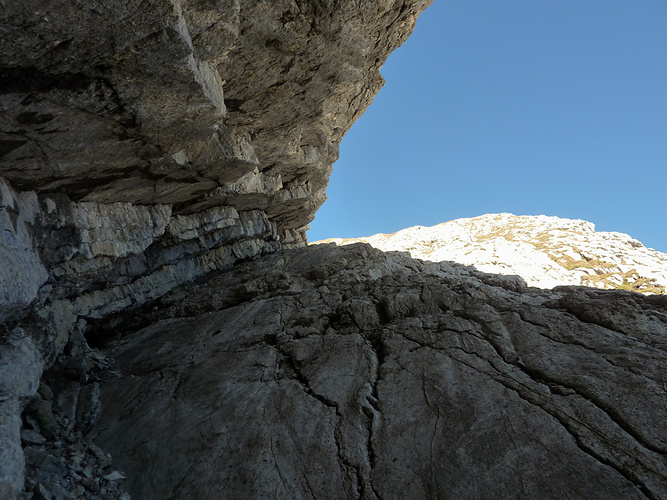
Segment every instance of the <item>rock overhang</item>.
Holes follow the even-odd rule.
[[[6,33],[0,46],[0,96],[2,120],[0,156],[0,174],[21,190],[65,193],[72,201],[117,202],[173,205],[175,213],[187,213],[218,205],[253,204],[286,229],[303,229],[323,201],[332,163],[337,159],[340,139],[370,103],[383,82],[379,70],[389,53],[407,38],[419,13],[431,2],[424,0],[393,2],[317,2],[220,0],[215,2],[158,0],[153,2],[119,1],[109,2],[94,1],[75,5],[64,2],[8,3],[2,24]]]
[[[72,317],[99,318],[111,303],[138,306],[173,287],[246,258],[305,243],[305,230],[326,197],[325,190],[342,136],[367,107],[383,83],[379,70],[390,52],[406,40],[430,0],[411,0],[372,2],[341,1],[187,0],[97,0],[76,4],[63,1],[5,2],[0,28],[0,164],[2,231],[0,247],[26,281],[22,287],[3,286],[0,300],[2,321],[14,321],[34,311],[44,312],[61,299],[75,305]],[[4,284],[16,279],[8,270],[0,276]],[[189,230],[175,237],[178,227]]]
[[[341,137],[370,103],[382,84],[379,68],[391,51],[407,39],[416,18],[432,0],[410,0],[373,2],[302,0],[92,0],[84,2],[11,0],[3,3],[0,19],[0,260],[0,364],[35,379],[66,350],[88,349],[84,336],[111,315],[145,306],[172,289],[244,260],[305,243],[305,229],[326,197],[325,190]],[[0,498],[14,498],[23,486],[23,458],[20,433],[22,408],[37,389],[4,377],[0,382],[0,442]]]

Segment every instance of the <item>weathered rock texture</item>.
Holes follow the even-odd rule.
[[[667,495],[667,445],[665,391],[667,368],[667,304],[665,297],[571,287],[550,291],[525,287],[519,278],[484,274],[460,265],[424,263],[359,244],[341,247],[324,245],[270,255],[162,298],[155,309],[130,321],[150,325],[127,336],[131,324],[113,328],[124,336],[107,351],[117,362],[101,384],[103,407],[90,436],[115,457],[121,470],[139,472],[128,476],[126,485],[136,498],[539,498],[660,499]]]
[[[334,238],[324,241],[340,244],[364,242],[384,251],[406,251],[416,258],[432,261],[451,261],[475,267],[483,272],[522,276],[528,285],[549,288],[561,285],[582,285],[605,289],[623,289],[646,293],[665,293],[667,286],[667,254],[644,247],[640,242],[625,234],[614,232],[596,232],[594,224],[581,220],[573,220],[544,216],[518,216],[506,214],[490,214],[468,219],[458,219],[431,227],[415,226],[390,234],[377,234],[371,237],[346,239]]]
[[[237,1],[156,0],[148,2],[119,0],[110,2],[4,2],[0,30],[0,178],[3,266],[0,295],[3,318],[22,315],[45,283],[70,287],[80,294],[94,281],[96,289],[116,286],[120,274],[134,278],[152,273],[134,255],[156,269],[187,255],[204,254],[207,261],[219,261],[209,250],[228,244],[229,238],[210,235],[232,225],[236,234],[231,240],[258,238],[273,245],[303,243],[303,232],[325,198],[325,187],[343,135],[366,108],[383,83],[379,71],[388,54],[407,38],[428,0],[367,2]],[[181,248],[187,239],[198,240],[203,249]],[[153,260],[157,245],[170,254]],[[24,274],[19,289],[8,285]],[[185,282],[199,271],[189,271],[179,282]],[[43,294],[48,300],[62,293]],[[129,295],[141,297],[143,288]]]
[[[424,263],[401,254],[384,254],[366,245],[305,247],[304,231],[320,203],[341,137],[370,102],[382,83],[379,69],[389,53],[406,39],[429,0],[93,0],[82,2],[4,0],[0,12],[0,498],[42,499],[213,498],[663,498],[667,496],[665,415],[667,318],[664,297],[579,288],[531,290],[519,276],[501,276],[445,263]]]
[[[273,221],[288,229],[303,229],[324,199],[324,189],[343,134],[370,103],[382,84],[379,70],[389,53],[406,39],[429,0],[346,1],[182,0],[133,0],[91,1],[78,4],[67,2],[4,2],[0,38],[0,174],[18,189],[64,193],[75,201],[171,204],[179,214],[226,203],[240,209],[263,209]]]
[[[377,2],[303,0],[93,0],[84,2],[7,0],[0,9],[0,321],[5,349],[0,350],[0,365],[8,367],[0,382],[0,428],[12,444],[1,448],[0,498],[12,498],[22,486],[18,413],[38,387],[30,381],[74,344],[109,315],[147,304],[173,288],[244,259],[305,243],[304,230],[325,198],[325,189],[340,139],[370,103],[383,82],[379,70],[389,53],[408,38],[417,17],[432,0],[385,0]],[[25,378],[5,374],[25,372]]]

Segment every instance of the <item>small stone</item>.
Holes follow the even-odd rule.
[[[94,444],[89,444],[88,449],[92,455],[99,460],[105,460],[106,456],[104,452],[98,446]]]
[[[86,477],[81,480],[81,484],[89,491],[94,493],[98,493],[100,490],[100,486],[94,479]]]
[[[68,454],[70,460],[71,460],[75,462],[80,462],[84,460],[85,455],[83,452],[79,451],[73,451]]]
[[[118,471],[114,471],[109,474],[108,474],[103,478],[109,481],[113,481],[124,480],[125,476],[121,473]]]
[[[56,418],[53,412],[53,403],[52,399],[44,399],[41,397],[35,397],[26,407],[24,414],[24,420],[31,428],[37,431],[44,436],[47,440],[53,438],[57,432]]]
[[[48,454],[40,447],[29,446],[24,448],[24,452],[25,460],[27,465],[36,466],[40,466]]]
[[[57,455],[50,454],[46,456],[41,466],[41,470],[49,474],[49,475],[61,478],[65,478],[68,474],[68,468],[65,460],[56,454]]]
[[[39,424],[34,415],[30,414],[26,411],[23,413],[24,428],[39,429]],[[27,411],[28,407],[26,407]]]
[[[72,498],[70,492],[68,491],[62,486],[56,482],[52,482],[48,481],[50,482],[45,482],[45,485],[51,493],[50,500],[69,500]]]
[[[49,489],[41,483],[38,483],[33,491],[34,497],[32,497],[36,500],[52,500],[53,495]]]
[[[91,466],[87,466],[83,469],[82,473],[85,477],[91,479],[93,476],[93,470]]]
[[[42,444],[46,442],[46,439],[38,432],[34,430],[24,429],[21,432],[21,439],[24,444]]]
[[[42,382],[39,387],[38,392],[42,399],[47,400],[52,400],[54,396],[53,392],[49,386]]]

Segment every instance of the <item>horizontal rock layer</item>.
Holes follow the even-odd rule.
[[[300,235],[294,230],[280,230],[262,210],[238,211],[230,206],[214,207],[189,215],[174,215],[169,205],[144,206],[127,203],[102,204],[94,202],[73,202],[65,196],[18,192],[5,183],[0,183],[2,198],[0,202],[0,257],[4,264],[0,286],[0,330],[2,341],[0,352],[0,462],[4,476],[0,476],[0,498],[13,498],[22,487],[23,460],[21,452],[21,412],[25,404],[35,396],[43,368],[50,366],[64,350],[70,355],[86,345],[83,335],[112,314],[134,309],[150,302],[171,289],[216,270],[228,268],[237,262],[292,245],[303,244]]]

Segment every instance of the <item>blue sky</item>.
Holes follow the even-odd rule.
[[[667,251],[667,0],[436,0],[419,18],[415,32],[403,46],[393,53],[381,71],[387,82],[366,112],[342,140],[340,161],[336,162],[327,192],[329,199],[318,212],[308,234],[309,242],[331,237],[354,237],[393,232],[414,225],[433,225],[453,219],[502,212],[584,219],[596,223],[596,230],[625,232],[656,250]]]

